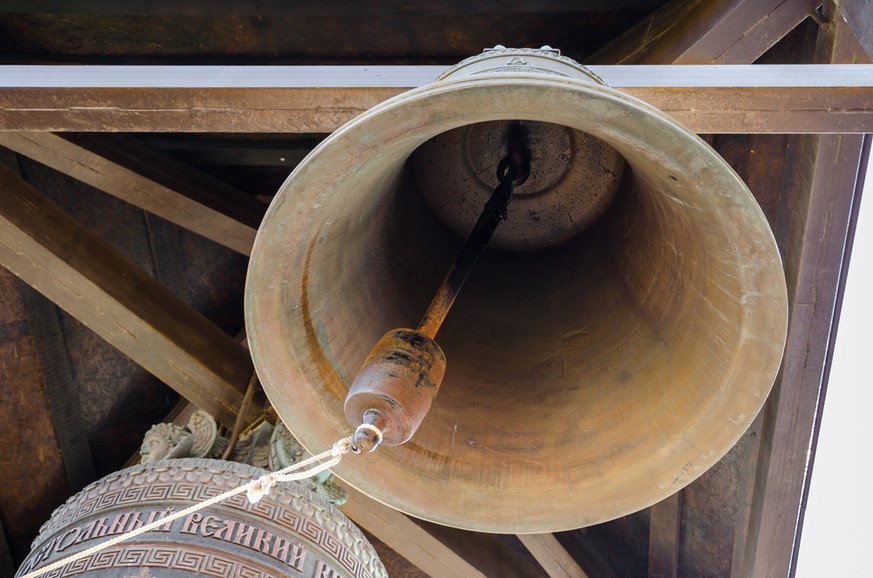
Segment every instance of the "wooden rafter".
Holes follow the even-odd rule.
[[[342,509],[358,525],[366,529],[385,542],[412,563],[433,577],[468,576],[472,578],[483,578],[485,575],[463,558],[456,554],[413,522],[395,510],[381,504],[362,499],[361,495],[354,492]]]
[[[628,64],[692,64],[717,63],[750,64],[813,12],[819,3],[815,0],[673,0],[608,44],[589,59],[589,63]]]
[[[561,544],[553,534],[528,534],[518,536],[524,545],[552,578],[588,578],[588,576]]]
[[[857,38],[859,43],[864,50],[868,58],[873,58],[873,2],[870,0],[857,0],[855,1],[844,1],[840,3],[840,15],[846,22],[849,27]]]
[[[171,132],[198,132],[327,133],[393,95],[435,79],[442,67],[275,67],[269,73],[246,67],[6,67],[0,67],[0,131]],[[704,66],[602,66],[590,68],[611,86],[663,110],[698,133],[873,133],[873,65],[858,64],[849,67],[792,65]]]
[[[67,311],[125,354],[197,405],[213,414],[221,423],[232,425],[242,398],[242,392],[253,370],[249,356],[242,346],[148,275],[133,265],[8,169],[0,168],[0,263]]]
[[[81,407],[78,386],[74,381],[58,317],[57,306],[26,284],[22,283],[19,289],[26,312],[29,329],[34,341],[60,451],[71,494],[77,492],[97,478]]]
[[[852,206],[863,137],[859,135],[841,136],[828,135],[809,138],[804,144],[809,170],[803,176],[802,186],[809,196],[799,214],[806,213],[806,219],[797,224],[804,238],[795,240],[788,256],[787,275],[794,289],[787,345],[781,377],[765,409],[767,418],[758,467],[760,472],[750,537],[754,541],[753,558],[747,557],[746,564],[754,563],[754,572],[747,568],[744,575],[781,577],[787,575],[795,543],[795,534],[788,529],[797,528],[811,438],[824,377],[822,370],[829,353],[842,258]]]
[[[246,195],[222,182],[204,175],[149,149],[132,138],[118,135],[101,135],[100,140],[84,134],[65,137],[48,133],[0,133],[0,144],[50,167],[243,254],[249,254],[264,207]]]
[[[497,537],[492,535],[448,527],[410,517],[411,520],[445,545],[470,562],[481,572],[488,576],[505,576],[510,575],[516,578],[544,578],[550,574],[524,557],[511,545],[512,537],[508,536]]]
[[[0,576],[13,576],[15,571],[15,567],[5,533],[3,529],[2,522],[0,522]]]
[[[609,551],[608,546],[600,541],[596,544],[590,539],[590,528],[583,528],[574,531],[562,533],[562,541],[567,544],[567,550],[573,553],[574,559],[583,572],[588,576],[600,578],[618,578],[622,575],[611,561],[616,556],[621,557],[621,553],[616,553]]]
[[[448,528],[438,530],[451,534],[463,533],[467,540],[474,544],[475,551],[453,543],[439,532],[435,532],[395,510],[370,499],[354,489],[346,487],[350,493],[349,501],[341,507],[342,511],[357,524],[374,535],[419,568],[434,578],[449,578],[458,577],[481,578],[507,575],[508,571],[518,578],[535,578],[543,575],[521,563],[513,561],[517,556],[502,544],[490,536],[462,532]]]
[[[678,574],[679,540],[681,513],[681,493],[677,493],[654,505],[650,509],[649,552],[649,563],[648,574],[650,578],[676,578]]]
[[[824,398],[829,358],[839,314],[837,307],[852,215],[858,194],[860,158],[864,147],[862,135],[822,135],[804,137],[799,153],[801,171],[795,188],[798,195],[792,204],[786,260],[786,273],[793,306],[790,316],[788,337],[781,375],[764,409],[761,445],[747,541],[741,575],[770,578],[791,575],[802,518],[801,506],[808,473],[810,449],[813,442],[817,410]],[[848,28],[840,25],[840,18],[831,18],[832,25],[820,35],[815,57],[818,62],[843,62],[866,58]]]

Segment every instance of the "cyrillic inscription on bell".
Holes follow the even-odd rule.
[[[363,533],[332,505],[296,483],[281,483],[254,505],[242,494],[170,522],[164,526],[98,552],[45,574],[52,577],[71,576],[135,578],[200,576],[278,578],[388,578],[385,570]],[[17,575],[23,575],[62,558],[125,533],[245,483],[266,472],[249,465],[215,460],[186,458],[161,461],[135,466],[108,476],[92,484],[58,508],[44,526]]]

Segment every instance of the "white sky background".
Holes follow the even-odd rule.
[[[873,310],[873,171],[870,162],[854,242],[819,438],[797,564],[796,578],[849,577],[873,577],[873,443]]]

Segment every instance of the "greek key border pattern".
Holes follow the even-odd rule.
[[[263,567],[219,554],[165,547],[128,545],[118,549],[108,549],[83,558],[44,575],[49,578],[57,578],[81,574],[92,571],[125,567],[137,567],[169,568],[188,571],[199,575],[220,578],[231,576],[243,578],[283,578],[282,574],[274,573]]]

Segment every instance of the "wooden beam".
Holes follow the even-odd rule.
[[[806,216],[803,237],[794,239],[787,255],[786,271],[793,294],[788,336],[781,376],[765,407],[765,422],[758,468],[759,474],[750,535],[753,558],[746,554],[746,564],[753,564],[755,569],[747,568],[743,575],[761,577],[788,576],[798,522],[815,415],[823,385],[823,368],[829,354],[842,259],[854,197],[855,182],[863,137],[859,135],[843,136],[811,136],[805,144],[807,161],[812,167],[802,178],[801,186],[808,191],[807,207],[794,209]]]
[[[587,61],[592,64],[688,64],[721,63],[750,64],[813,12],[819,3],[815,0],[673,0],[602,48]]]
[[[220,181],[157,153],[132,138],[119,135],[69,135],[64,137],[48,133],[0,133],[0,144],[50,167],[243,254],[249,254],[264,207],[253,199]]]
[[[746,550],[749,540],[755,495],[755,488],[758,477],[757,471],[760,452],[760,443],[764,412],[760,412],[745,435],[747,440],[741,468],[741,475],[737,476],[738,510],[734,535],[730,578],[742,578],[747,564],[747,555],[754,554]]]
[[[681,492],[679,492],[650,507],[649,555],[648,578],[677,578],[679,566],[679,546],[681,511]]]
[[[21,283],[19,289],[26,312],[28,326],[34,342],[59,447],[71,494],[76,493],[97,478],[81,408],[78,384],[74,381],[67,351],[60,325],[56,306],[27,284]]]
[[[766,578],[782,578],[793,574],[792,564],[802,519],[801,506],[806,485],[817,410],[823,400],[832,343],[839,313],[836,309],[844,270],[844,259],[848,246],[851,216],[856,206],[863,135],[805,136],[800,152],[801,162],[794,198],[787,206],[790,233],[785,263],[791,305],[786,352],[780,376],[765,406],[756,484],[742,575]],[[858,54],[857,40],[840,23],[839,18],[831,18],[831,26],[822,30],[816,51],[816,61],[851,62]]]
[[[700,44],[698,54],[693,58],[714,63],[747,64],[753,63],[815,11],[820,0],[782,0],[768,13],[759,12],[755,23],[748,23],[720,37],[718,42]],[[760,4],[755,4],[755,8],[760,8]],[[687,62],[693,61],[686,57]],[[742,14],[748,15],[748,11]]]
[[[840,8],[840,15],[855,35],[859,43],[863,48],[868,58],[873,59],[873,0],[844,0],[839,2]]]
[[[150,148],[171,155],[195,166],[262,167],[286,168],[289,172],[319,143],[320,139],[281,140],[272,138],[264,141],[245,138],[231,139],[224,137],[217,139],[206,139],[196,137],[182,138],[178,136],[167,138],[160,134],[147,135],[143,134],[136,137]]]
[[[465,559],[487,576],[513,576],[513,578],[545,578],[547,574],[541,567],[521,554],[523,546],[516,536],[498,536],[448,527],[410,517],[411,520],[457,554]],[[511,544],[517,541],[517,547]]]
[[[573,558],[577,561],[581,569],[589,576],[600,578],[617,578],[628,573],[619,572],[610,561],[623,557],[623,552],[614,552],[609,545],[601,542],[597,544],[590,538],[589,533],[590,528],[583,528],[577,530],[561,533],[561,541],[568,551],[572,553]]]
[[[0,256],[0,263],[195,404],[216,416],[222,424],[232,425],[246,385],[253,371],[250,358],[242,346],[148,275],[133,265],[5,167],[0,167]]]
[[[170,222],[145,212],[145,222],[157,280],[176,295],[182,295],[183,289],[184,270],[186,265],[178,249],[181,241],[178,228]]]
[[[15,567],[7,539],[3,527],[2,522],[0,522],[0,578],[12,578],[15,573]]]
[[[351,487],[344,486],[349,492],[350,498],[340,509],[358,525],[367,530],[419,568],[434,578],[447,578],[458,577],[483,578],[487,576],[472,564],[434,537],[424,529],[401,513],[366,497]]]
[[[435,578],[444,577],[471,577],[512,576],[516,578],[541,578],[545,575],[493,536],[450,528],[412,519],[403,514],[368,497],[343,483],[351,497],[340,509],[355,522],[426,573]]]
[[[526,534],[517,536],[528,550],[551,578],[587,578],[588,576],[570,555],[553,534]]]
[[[757,89],[735,88],[686,89],[682,88],[652,88],[633,90],[635,96],[664,111],[696,133],[703,134],[744,134],[765,133],[788,134],[836,134],[865,133],[873,130],[873,93],[870,89],[834,88],[823,90],[795,88],[763,88]],[[828,99],[836,107],[826,111]],[[804,102],[813,106],[807,109]]]
[[[213,132],[328,133],[387,98],[435,79],[442,67],[275,67],[261,74],[260,67],[156,67],[0,66],[0,131],[171,132]],[[591,67],[608,85],[652,104],[699,133],[873,133],[873,65],[826,65],[604,66]]]

